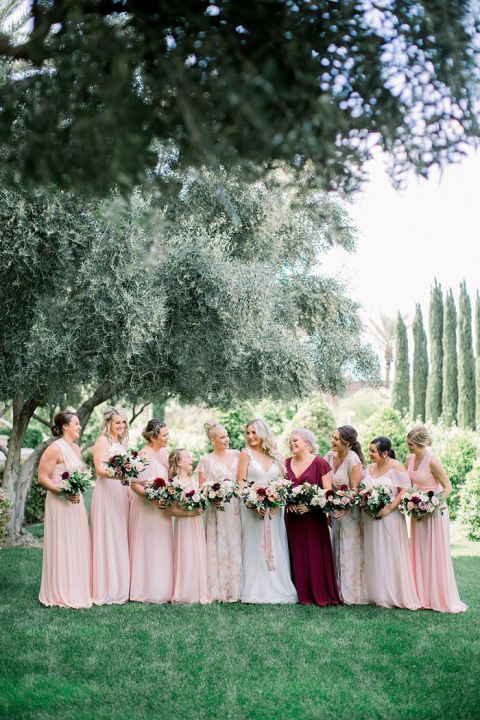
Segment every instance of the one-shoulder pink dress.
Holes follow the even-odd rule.
[[[87,513],[82,496],[78,504],[74,504],[53,492],[47,490],[45,508],[43,560],[41,585],[38,599],[43,605],[76,608],[87,608],[92,606],[91,587],[91,555]],[[63,463],[56,464],[52,478],[57,484],[60,480],[62,473],[66,471],[71,473],[83,467],[83,463],[66,441],[61,438],[55,441],[61,452]]]
[[[121,604],[128,601],[130,586],[130,571],[128,529],[129,515],[129,489],[117,479],[97,476],[91,504],[92,568],[93,579],[92,596],[94,604]],[[111,456],[125,453],[123,446],[117,442],[113,442],[110,447]]]
[[[132,491],[129,520],[130,560],[130,600],[147,603],[165,603],[171,600],[173,592],[174,556],[173,537],[173,522],[171,517],[150,501]],[[167,469],[154,459],[148,459],[148,464],[139,475],[138,482],[147,485],[157,477],[167,478]]]
[[[455,613],[465,612],[468,606],[461,601],[457,589],[451,556],[449,528],[449,517],[448,508],[444,508],[443,515],[438,514],[418,520],[412,518],[410,528],[410,545],[413,570],[417,591],[422,607],[440,612]],[[420,462],[418,468],[414,470],[414,455],[409,456],[407,464],[408,472],[413,485],[424,491],[440,492],[442,488],[430,471],[431,453],[427,451]]]

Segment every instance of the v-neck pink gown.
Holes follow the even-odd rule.
[[[407,529],[405,516],[396,509],[384,517],[376,520],[364,512],[364,547],[366,590],[369,602],[384,607],[395,607],[416,610],[421,607],[415,585],[408,541]],[[379,477],[372,477],[369,465],[366,470],[364,482],[369,487],[384,486],[388,487],[394,500],[400,489],[407,488],[411,485],[408,473],[391,469]]]
[[[410,532],[411,556],[415,583],[422,607],[440,612],[455,613],[465,612],[468,606],[460,600],[457,588],[451,556],[449,528],[449,515],[447,507],[441,515],[436,515],[419,520],[411,519]],[[411,482],[423,491],[432,490],[439,493],[442,488],[430,471],[431,453],[426,451],[416,471],[414,468],[414,455],[409,456],[407,466]]]
[[[165,603],[171,600],[173,593],[174,561],[173,534],[173,522],[171,517],[150,501],[132,491],[129,520],[130,566],[130,600],[147,603]],[[167,478],[168,474],[166,468],[154,459],[148,459],[148,464],[139,475],[138,482],[145,485],[159,477]]]
[[[93,576],[92,594],[94,604],[121,604],[128,601],[130,586],[130,570],[128,532],[129,512],[129,489],[116,479],[97,476],[95,488],[93,493],[91,509],[92,562]],[[119,442],[112,442],[110,449],[110,456],[126,453],[124,447]]]
[[[226,504],[224,511],[218,511],[213,504],[207,508],[206,517],[207,564],[208,572],[208,586],[212,600],[223,602],[237,602],[241,596],[242,582],[241,522],[240,517],[240,500],[235,498]],[[235,482],[239,455],[239,451],[231,451],[229,459],[232,463],[230,467],[226,466],[217,459],[213,453],[203,456],[200,461],[197,470],[202,473],[206,480],[221,482],[226,479]]]
[[[43,560],[41,585],[38,599],[43,605],[73,608],[88,608],[92,606],[91,587],[91,560],[90,539],[87,514],[82,495],[78,504],[73,504],[55,493],[47,490],[45,508]],[[62,454],[63,462],[55,466],[52,478],[58,484],[64,471],[72,472],[83,469],[83,464],[69,444],[61,438],[55,441]]]

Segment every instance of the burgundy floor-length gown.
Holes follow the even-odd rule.
[[[301,604],[315,604],[322,606],[342,603],[337,583],[330,537],[325,514],[316,509],[302,515],[286,512],[285,517],[290,555],[292,578]],[[297,478],[291,468],[291,458],[286,459],[287,477],[295,486],[305,482],[322,486],[322,477],[332,469],[323,458],[317,456],[301,475]]]

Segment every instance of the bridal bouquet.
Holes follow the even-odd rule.
[[[363,482],[360,486],[358,494],[358,503],[361,508],[375,519],[381,519],[380,511],[392,502],[392,496],[390,488],[381,485],[373,487],[368,487]]]
[[[355,491],[350,489],[348,485],[344,484],[340,488],[324,489],[316,485],[316,493],[311,502],[311,507],[318,508],[325,513],[334,513],[352,508],[357,503],[357,495]]]
[[[170,481],[174,489],[174,500],[184,509],[190,511],[199,510],[197,509],[205,510],[207,503],[205,495],[202,490],[197,488],[192,484],[186,484],[177,477],[173,477]]]
[[[441,492],[427,491],[423,491],[413,485],[413,488],[409,489],[403,496],[399,506],[400,511],[407,516],[420,520],[426,517],[432,517],[437,513],[443,514],[443,510],[445,506],[445,501]]]
[[[145,485],[145,496],[147,500],[157,501],[161,503],[164,508],[170,506],[176,499],[175,495],[176,491],[171,481],[158,477],[152,481],[148,481]]]
[[[228,479],[225,479],[221,481],[214,480],[206,481],[202,487],[202,492],[206,500],[210,503],[215,505],[217,510],[221,511],[225,511],[225,504],[230,502],[234,498],[238,498],[240,494],[240,489],[237,484]]]
[[[117,478],[121,478],[122,485],[128,485],[130,480],[135,480],[139,474],[149,463],[139,457],[138,451],[129,451],[126,453],[112,456],[108,461],[104,463],[107,473],[110,477]]]
[[[251,482],[245,485],[241,491],[241,495],[246,506],[248,508],[260,511],[282,507],[288,502],[288,492],[291,486],[291,482],[284,478],[279,478],[271,481],[265,486],[259,486],[256,482]]]
[[[82,494],[91,486],[91,475],[89,471],[83,471],[75,470],[72,474],[67,471],[62,473],[58,486],[61,490],[61,496],[65,498]]]
[[[287,503],[291,505],[305,505],[309,507],[311,506],[312,501],[317,495],[318,486],[305,481],[304,483],[288,488],[287,495]]]

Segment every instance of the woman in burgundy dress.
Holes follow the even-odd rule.
[[[319,509],[311,510],[305,505],[287,505],[285,517],[290,555],[292,577],[301,604],[316,604],[320,606],[342,604],[340,593],[337,584],[330,537],[325,514]],[[317,484],[326,489],[330,489],[332,485],[329,473],[331,468],[323,458],[315,454],[318,450],[313,433],[305,429],[296,429],[291,432],[289,444],[292,457],[286,459],[287,477],[295,486],[307,481],[312,484]]]

